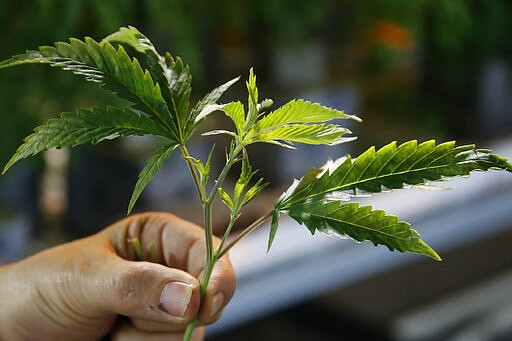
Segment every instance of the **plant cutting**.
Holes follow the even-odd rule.
[[[125,106],[95,107],[66,112],[38,127],[24,141],[5,166],[3,173],[20,160],[53,148],[62,148],[137,135],[150,135],[158,137],[162,144],[147,161],[140,173],[128,205],[129,214],[141,193],[172,153],[179,153],[188,167],[203,208],[206,256],[204,273],[200,281],[203,296],[216,262],[249,233],[270,221],[269,251],[278,228],[280,216],[286,214],[308,228],[312,234],[318,230],[325,233],[351,237],[357,241],[367,241],[402,252],[412,251],[441,261],[440,256],[422,240],[409,224],[370,206],[362,206],[357,203],[358,196],[418,185],[427,186],[433,182],[466,175],[475,170],[486,171],[493,169],[512,172],[512,163],[486,149],[478,149],[473,145],[457,145],[453,142],[438,143],[431,141],[420,143],[414,140],[399,144],[392,142],[378,149],[371,147],[357,157],[345,156],[327,161],[324,165],[312,168],[300,179],[294,181],[269,209],[267,213],[233,236],[233,228],[244,207],[264,189],[266,184],[262,178],[256,180],[247,146],[258,143],[268,143],[287,148],[295,148],[295,144],[335,145],[353,140],[348,129],[330,121],[343,119],[360,121],[359,117],[301,99],[291,101],[278,108],[272,108],[273,102],[267,98],[261,102],[254,72],[251,68],[246,84],[248,94],[246,102],[219,103],[220,98],[239,78],[235,78],[212,90],[194,105],[190,104],[191,78],[189,67],[179,58],[168,53],[160,55],[150,40],[134,27],[122,28],[98,42],[90,38],[70,40],[28,51],[0,63],[0,68],[33,63],[42,63],[71,72],[99,85],[124,100]],[[225,134],[231,139],[225,151],[225,164],[217,175],[211,173],[213,145],[206,161],[189,154],[188,143],[200,125],[214,112],[223,112],[232,122],[233,126],[206,132],[201,135]],[[229,222],[218,246],[213,244],[213,203],[220,199],[229,210]],[[138,240],[132,243],[142,259],[151,254],[151,245],[141,245]],[[232,189],[227,188],[225,180],[234,172],[236,181]],[[189,339],[196,322],[191,321],[183,339]]]

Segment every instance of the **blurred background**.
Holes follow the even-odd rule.
[[[88,36],[98,40],[124,26],[133,25],[151,39],[161,53],[168,51],[185,59],[193,73],[193,95],[197,99],[212,88],[239,75],[245,80],[250,67],[255,67],[261,98],[272,98],[276,106],[300,97],[361,116],[363,124],[346,123],[359,139],[349,144],[331,148],[299,146],[297,152],[259,145],[251,150],[253,164],[272,185],[244,214],[241,226],[265,213],[294,177],[300,177],[308,168],[348,153],[356,154],[372,145],[381,146],[395,140],[402,143],[408,139],[469,142],[485,147],[495,147],[510,159],[512,116],[512,2],[505,0],[386,0],[324,0],[308,1],[274,0],[179,1],[137,0],[42,0],[24,1],[0,0],[0,19],[4,32],[0,37],[0,59],[52,42]],[[351,339],[374,337],[381,339],[459,339],[468,335],[490,339],[506,339],[512,335],[512,296],[504,294],[495,301],[485,296],[469,293],[511,283],[509,273],[512,268],[512,229],[508,223],[510,179],[493,183],[461,183],[475,189],[456,207],[460,212],[483,212],[482,203],[488,202],[501,211],[483,216],[474,239],[466,236],[475,222],[468,213],[459,214],[461,229],[449,234],[436,234],[445,260],[440,264],[414,257],[404,264],[385,250],[377,258],[392,259],[386,265],[346,281],[333,281],[332,285],[308,295],[299,291],[292,299],[211,332],[211,340],[338,340],[342,334]],[[10,262],[55,244],[93,233],[124,216],[137,175],[156,142],[150,139],[138,138],[49,152],[19,163],[0,178],[0,263]],[[114,98],[74,75],[42,65],[30,65],[0,71],[0,163],[2,167],[33,128],[45,120],[78,107],[101,106]],[[199,210],[186,167],[176,158],[168,162],[143,194],[135,210],[168,210],[200,224]],[[449,310],[443,316],[437,305],[466,309],[457,299],[461,295],[478,308],[470,316]],[[211,143],[224,143],[211,138],[198,138],[191,143],[194,155],[206,157]],[[421,201],[409,203],[424,209],[408,221],[430,225],[429,203]],[[238,83],[222,99],[246,98],[243,81]],[[212,126],[226,123],[218,114],[206,124]],[[409,201],[409,197],[386,197],[385,203]],[[432,322],[434,318],[412,318],[428,312],[445,322]],[[227,219],[220,214],[214,223],[220,230]],[[224,162],[220,154],[214,166]]]

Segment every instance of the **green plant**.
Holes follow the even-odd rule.
[[[4,172],[19,160],[52,148],[62,148],[128,136],[149,134],[160,137],[165,143],[149,158],[140,174],[128,206],[128,214],[145,187],[173,152],[180,152],[190,171],[203,207],[207,257],[201,284],[203,294],[215,263],[242,238],[267,221],[271,219],[269,250],[276,233],[280,214],[287,214],[314,233],[318,230],[323,232],[349,236],[358,241],[366,240],[386,246],[391,250],[418,252],[440,261],[438,254],[419,238],[418,233],[396,217],[351,201],[359,195],[401,188],[407,185],[427,185],[431,182],[461,175],[467,175],[472,171],[494,169],[512,171],[512,164],[502,157],[472,145],[456,146],[454,142],[436,144],[433,140],[422,143],[411,141],[398,145],[394,142],[376,150],[373,146],[356,158],[349,156],[329,161],[319,168],[312,168],[300,180],[296,180],[276,202],[268,214],[258,219],[229,242],[228,237],[244,206],[254,198],[265,186],[263,179],[252,181],[256,172],[252,169],[246,147],[255,143],[269,143],[292,149],[294,143],[332,145],[353,140],[345,135],[351,132],[337,124],[325,122],[335,119],[350,119],[359,121],[358,117],[303,100],[294,100],[272,111],[267,111],[272,104],[271,100],[260,101],[254,73],[251,68],[246,84],[248,92],[247,107],[239,101],[223,104],[217,103],[221,96],[238,78],[232,80],[214,89],[192,107],[189,102],[191,91],[191,76],[188,66],[179,58],[167,53],[163,56],[159,55],[150,41],[134,27],[122,28],[99,42],[87,37],[84,41],[72,38],[69,43],[60,42],[18,55],[0,63],[0,68],[31,63],[43,63],[75,73],[126,100],[127,106],[83,109],[64,113],[36,128],[34,133],[27,137],[4,168]],[[213,146],[207,160],[200,160],[188,154],[187,143],[201,123],[214,111],[224,112],[234,124],[234,130],[214,130],[202,135],[225,134],[231,137],[224,166],[213,182],[210,169]],[[212,240],[212,204],[219,196],[230,212],[229,223],[218,247],[214,248]],[[223,183],[236,162],[242,164],[233,190],[229,194]],[[136,241],[132,241],[141,257],[148,251]],[[189,325],[185,338],[189,338],[195,322]]]

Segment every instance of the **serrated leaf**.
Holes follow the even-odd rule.
[[[249,128],[253,126],[257,119],[258,115],[258,99],[259,95],[258,90],[256,83],[256,77],[253,68],[250,69],[249,78],[247,82],[246,81],[246,85],[248,92],[248,110],[244,130],[245,131],[249,130]]]
[[[188,113],[189,101],[191,90],[191,81],[192,79],[189,67],[178,57],[173,57],[170,53],[166,53],[165,56],[161,56],[149,39],[134,27],[129,26],[128,28],[122,28],[117,32],[106,37],[105,40],[125,46],[129,46],[139,53],[139,57],[141,61],[161,88],[163,96],[168,104],[170,110],[174,119],[174,124],[179,130],[179,135],[182,142],[186,141],[192,134],[197,124],[196,116],[209,104],[214,104],[233,82],[233,80],[215,89],[206,96],[198,105],[195,109]]]
[[[360,122],[360,119],[353,115],[348,115],[341,111],[326,107],[319,104],[303,100],[293,100],[291,101],[260,119],[254,129],[259,132],[265,132],[284,126],[282,125],[309,123],[319,123],[329,121],[335,119],[352,119]]]
[[[359,120],[356,116],[346,115],[341,111],[325,107],[319,104],[301,100],[293,100],[265,116],[253,124],[244,139],[245,144],[249,144],[259,142],[279,144],[285,147],[291,147],[293,142],[309,144],[321,144],[332,145],[350,141],[356,138],[344,138],[343,135],[351,133],[348,129],[342,127],[337,124],[327,124],[321,123],[334,119],[349,118]]]
[[[415,231],[410,229],[409,223],[399,222],[396,217],[388,216],[382,211],[374,211],[369,207],[360,207],[355,203],[343,203],[359,192],[372,193],[401,188],[407,185],[427,185],[432,181],[445,180],[453,176],[466,175],[475,170],[485,171],[491,169],[512,171],[512,164],[499,155],[492,154],[489,150],[477,149],[472,144],[456,147],[454,141],[437,145],[431,140],[419,145],[413,140],[398,146],[393,142],[376,151],[373,146],[354,160],[349,155],[334,161],[330,160],[322,168],[311,168],[300,181],[295,181],[276,203],[275,211],[288,214],[300,223],[304,223],[312,233],[317,229],[327,233],[334,232],[341,235],[345,234],[359,241],[367,240],[388,246],[391,250],[410,251],[422,253],[436,258],[436,254],[419,237]]]
[[[207,106],[214,105],[229,88],[241,78],[237,77],[229,81],[216,88],[211,91],[198,102],[194,108],[190,113],[187,125],[187,131],[190,135],[192,133],[200,122],[206,115],[202,114]],[[218,110],[223,106],[219,105]]]
[[[15,163],[20,160],[47,150],[54,148],[72,147],[86,143],[98,143],[104,140],[112,139],[120,137],[149,134],[167,137],[167,132],[159,125],[150,119],[131,110],[112,107],[104,108],[79,109],[74,112],[66,112],[61,114],[59,118],[51,119],[44,124],[36,128],[34,133],[26,137],[23,144],[19,147],[4,169],[3,173]]]
[[[233,199],[237,203],[242,196],[243,192],[251,179],[253,175],[252,168],[247,157],[244,152],[242,160],[241,171],[238,179],[235,185],[233,193]]]
[[[200,174],[200,179],[202,187],[205,188],[208,181],[211,167],[211,162],[215,145],[213,145],[210,151],[209,155],[205,164],[203,168],[204,169]]]
[[[234,210],[234,203],[232,199],[229,195],[223,188],[219,187],[218,191],[221,199],[224,204],[232,211]]]
[[[239,136],[243,136],[244,132],[245,122],[245,112],[243,104],[239,101],[233,102],[224,105],[222,109],[225,114],[232,120]]]
[[[445,180],[455,176],[468,175],[471,171],[480,170],[484,171],[492,169],[512,171],[512,166],[505,158],[492,154],[490,150],[476,149],[474,145],[465,145],[456,147],[454,142],[449,142],[436,145],[434,141],[427,141],[419,145],[413,140],[397,146],[395,142],[390,143],[377,151],[372,147],[355,159],[348,156],[335,161],[330,161],[320,169],[314,169],[310,171],[297,190],[289,191],[281,199],[280,205],[284,207],[309,199],[322,200],[323,197],[332,192],[341,191],[354,195],[361,191],[365,193],[374,193],[389,190],[402,188],[406,185],[426,185],[433,181]]]
[[[83,41],[72,38],[69,43],[58,42],[53,46],[41,46],[38,51],[28,51],[24,54],[15,56],[0,63],[0,68],[31,63],[43,63],[69,71],[82,76],[89,81],[97,82],[102,86],[134,104],[136,108],[152,117],[169,131],[168,136],[178,138],[178,130],[173,120],[166,103],[163,99],[159,84],[154,82],[149,72],[142,69],[137,59],[131,59],[121,45],[116,50],[107,39],[99,43],[88,37]]]
[[[205,188],[209,178],[209,176],[211,165],[211,161],[213,154],[213,153],[215,146],[212,146],[208,157],[206,163],[204,163],[200,160],[190,156],[186,157],[192,162],[199,174],[200,186],[201,184],[200,188],[204,189]]]
[[[408,251],[424,254],[437,260],[441,260],[438,254],[419,238],[419,234],[414,230],[410,228],[410,224],[398,220],[397,216],[387,215],[381,210],[374,210],[369,206],[361,206],[357,203],[349,203],[341,204],[338,202],[330,202],[313,201],[309,202],[304,202],[300,205],[296,205],[285,213],[301,224],[305,224],[313,235],[317,230],[327,234],[335,234],[342,237],[348,236],[358,241],[370,241],[376,245],[386,245],[391,251],[396,250],[403,252]]]
[[[190,72],[189,66],[184,63],[180,57],[174,57],[169,53],[165,53],[165,64],[168,70],[167,76],[172,96],[172,102],[171,106],[177,120],[178,126],[181,130],[180,135],[183,140],[185,134],[184,130],[186,126],[188,117],[188,109],[191,90],[191,84],[192,78]]]
[[[258,193],[262,191],[265,187],[267,187],[269,183],[262,183],[264,178],[260,178],[252,187],[247,190],[243,198],[242,205],[240,206],[244,206],[246,205],[254,199]]]
[[[280,142],[289,143],[293,142],[316,145],[320,144],[329,145],[333,145],[354,140],[354,137],[348,138],[343,138],[344,135],[352,133],[348,129],[332,124],[295,124],[284,126],[265,132],[260,133],[251,139],[246,140],[247,144],[256,142],[271,143]]]
[[[106,37],[105,40],[106,40],[113,44],[118,44],[134,50],[138,55],[138,59],[144,69],[148,69],[155,82],[159,83],[163,95],[167,103],[172,103],[172,98],[167,75],[170,71],[166,69],[166,66],[164,58],[157,51],[155,47],[149,39],[137,29],[131,26],[126,27],[122,27],[116,32]]]
[[[127,212],[130,213],[137,200],[144,189],[153,178],[163,165],[166,159],[167,160],[179,144],[172,143],[164,146],[154,153],[150,159],[146,163],[144,167],[140,173],[129,203]]]

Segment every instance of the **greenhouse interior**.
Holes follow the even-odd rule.
[[[348,143],[256,143],[244,149],[255,172],[254,181],[262,177],[266,187],[240,213],[232,227],[225,199],[213,202],[212,232],[221,239],[228,225],[234,236],[275,208],[295,180],[327,162],[351,155],[354,159],[373,146],[378,150],[395,141],[397,146],[411,140],[476,146],[512,160],[512,2],[504,0],[331,1],[251,0],[123,1],[105,0],[83,1],[44,0],[23,2],[6,0],[0,2],[0,17],[4,31],[0,39],[2,61],[38,47],[88,37],[99,41],[122,28],[135,27],[152,41],[158,53],[180,57],[192,73],[192,106],[213,88],[239,76],[218,103],[241,102],[247,106],[250,74],[255,73],[260,100],[272,99],[268,112],[298,99],[318,104],[359,118],[333,121],[351,132]],[[314,230],[283,213],[279,218],[279,229],[274,231],[269,218],[228,251],[237,281],[235,293],[219,320],[207,326],[205,340],[468,340],[508,340],[512,338],[512,175],[492,169],[487,172],[471,172],[470,176],[441,177],[443,181],[368,194],[343,197],[399,217],[419,233],[421,239],[440,255],[442,262],[413,252],[392,252],[385,246]],[[40,252],[93,234],[126,217],[131,195],[142,168],[163,142],[153,136],[135,136],[64,148],[52,148],[16,163],[0,177],[0,269]],[[125,104],[112,93],[75,74],[47,65],[22,65],[3,69],[0,63],[0,162],[2,169],[35,127],[76,109]],[[164,162],[140,195],[130,214],[160,211],[169,212],[200,226],[205,225],[201,203],[185,159],[176,151]],[[191,155],[209,164],[211,185],[226,161],[232,135],[207,133],[234,129],[229,117],[218,111],[210,113],[187,144]],[[235,186],[240,166],[224,179],[231,186]],[[268,251],[269,232],[272,228],[273,244]]]

